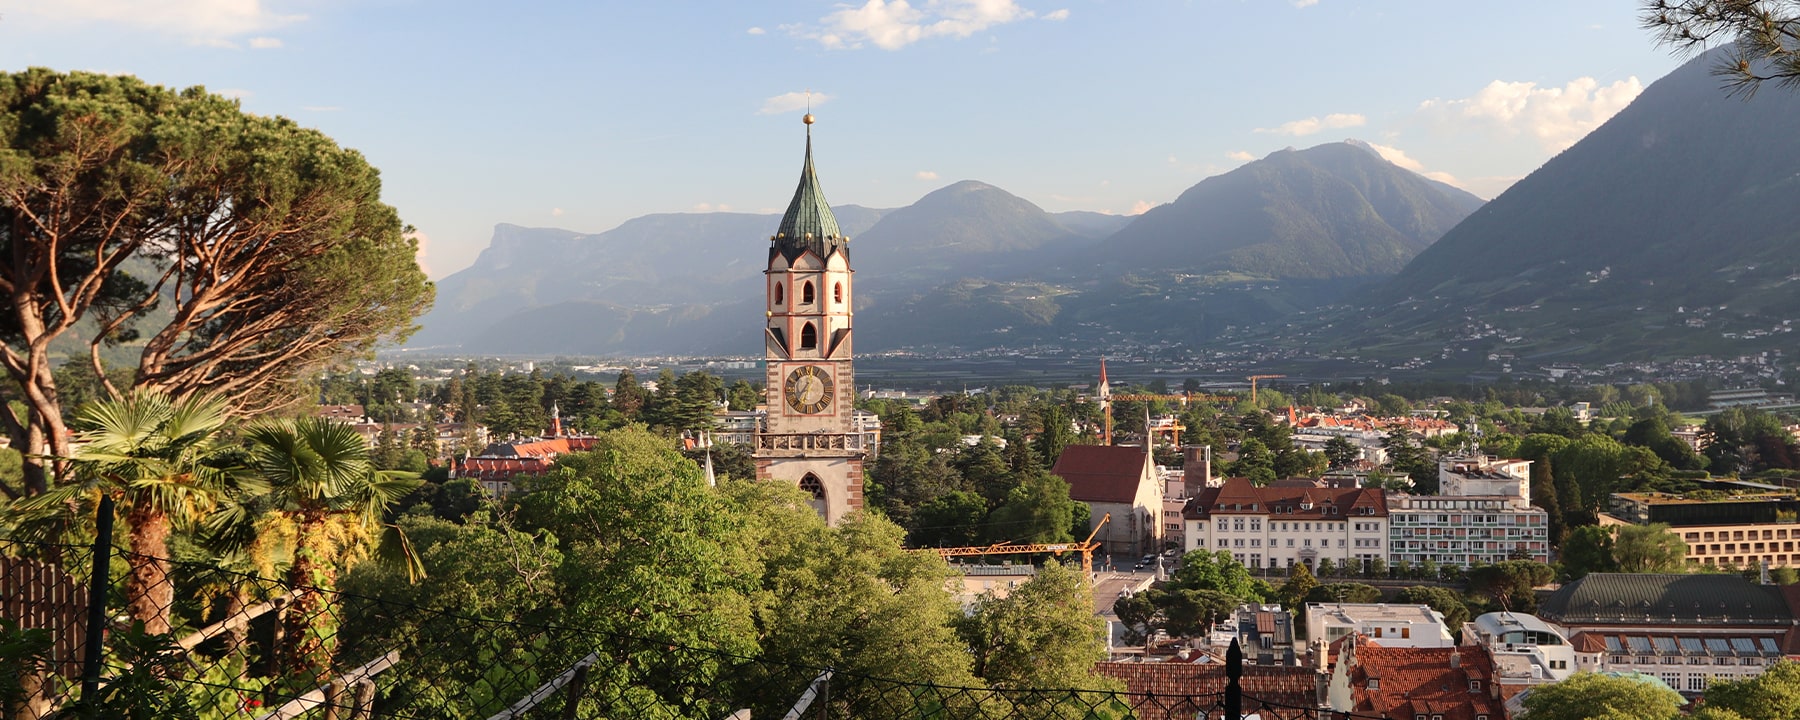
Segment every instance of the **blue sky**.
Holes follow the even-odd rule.
[[[383,172],[385,198],[428,238],[422,260],[435,278],[468,266],[499,222],[599,232],[640,214],[713,210],[777,212],[792,191],[803,142],[797,99],[812,90],[819,171],[832,203],[896,208],[957,179],[988,181],[1049,209],[1132,213],[1171,200],[1195,182],[1287,146],[1302,147],[1354,137],[1374,144],[1401,165],[1491,197],[1591,130],[1679,62],[1637,27],[1635,0],[1188,0],[794,0],[787,2],[481,2],[402,0],[0,0],[0,70],[40,66],[133,74],[169,87],[198,85],[239,98],[250,113],[287,115],[365,153]]]

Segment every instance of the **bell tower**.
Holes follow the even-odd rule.
[[[815,118],[809,113],[802,118],[807,129],[806,154],[798,187],[771,241],[765,278],[766,310],[765,344],[767,425],[757,436],[754,454],[758,478],[793,483],[812,494],[814,507],[834,526],[848,512],[862,507],[864,448],[853,423],[855,392],[852,358],[853,292],[848,245],[824,196],[813,165],[810,130]]]

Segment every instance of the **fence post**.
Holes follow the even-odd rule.
[[[110,581],[110,554],[114,520],[114,499],[103,493],[96,514],[96,536],[92,547],[88,612],[84,652],[80,702],[90,706],[98,701],[98,691],[104,653],[104,638],[107,619],[106,602]]]
[[[1228,679],[1224,695],[1224,715],[1227,720],[1240,720],[1242,716],[1242,690],[1240,680],[1243,673],[1243,654],[1238,640],[1234,638],[1228,650],[1226,658],[1226,675]]]

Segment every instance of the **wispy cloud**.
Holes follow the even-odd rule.
[[[1628,105],[1644,89],[1638,79],[1634,76],[1602,87],[1593,77],[1575,78],[1562,87],[1539,87],[1533,82],[1511,82],[1496,80],[1468,98],[1448,100],[1436,99],[1426,101],[1419,106],[1422,113],[1447,122],[1477,122],[1502,135],[1530,135],[1546,150],[1553,153],[1566,149]]]
[[[1305,8],[1314,6],[1318,4],[1319,0],[1292,0],[1292,5],[1297,8]]]
[[[1256,159],[1254,155],[1246,151],[1239,151],[1226,152],[1226,157],[1231,160],[1239,162],[1248,162]]]
[[[789,92],[767,98],[756,114],[763,115],[774,115],[806,110],[809,102],[809,95],[804,92]],[[821,92],[811,92],[810,97],[810,106],[815,107],[821,106],[830,100],[832,96]]]
[[[691,209],[695,212],[705,213],[712,212],[730,212],[731,206],[727,204],[716,204],[703,202],[695,204]]]
[[[939,179],[938,173],[928,170],[922,170],[917,172],[914,176],[917,180],[926,181],[934,181]]]
[[[565,213],[564,209],[557,207],[553,207],[550,212],[552,217],[562,217]]]
[[[1337,129],[1364,126],[1367,121],[1363,115],[1350,113],[1335,113],[1322,117],[1311,117],[1285,123],[1273,128],[1256,128],[1255,133],[1263,133],[1299,136],[1311,135],[1327,129]]]
[[[1126,214],[1129,215],[1141,215],[1154,207],[1152,204],[1144,200],[1137,200]]]
[[[1070,15],[1070,9],[1064,8],[1047,13],[1042,16],[1044,20],[1053,21],[1060,21],[1068,19]]]
[[[888,50],[896,50],[928,38],[941,37],[965,38],[992,27],[1035,17],[1035,13],[1021,6],[1014,0],[927,0],[916,6],[906,0],[867,0],[862,6],[844,6],[820,19],[817,25],[783,25],[782,29],[798,37],[815,40],[828,49],[857,49],[869,44]],[[1067,10],[1058,10],[1044,17],[1058,20],[1067,18]]]
[[[767,31],[761,27],[750,27],[746,32],[750,35],[764,35]]]
[[[305,15],[276,12],[259,0],[159,0],[151,4],[137,0],[56,0],[52,2],[26,3],[15,11],[56,23],[77,24],[100,23],[122,25],[175,37],[196,45],[235,48],[240,37],[270,30],[304,20]],[[265,36],[249,39],[249,45],[258,48],[279,47],[279,40]],[[259,44],[274,41],[275,45]]]
[[[1453,175],[1447,172],[1427,170],[1424,164],[1397,147],[1367,142],[1362,143],[1392,164],[1420,175],[1424,177],[1458,187],[1463,187],[1462,183]]]
[[[272,37],[259,37],[250,38],[248,42],[249,46],[254,49],[275,49],[283,47],[283,42],[281,39]]]

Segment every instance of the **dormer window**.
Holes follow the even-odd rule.
[[[1481,692],[1481,681],[1477,680],[1469,680],[1469,690],[1472,692]]]

